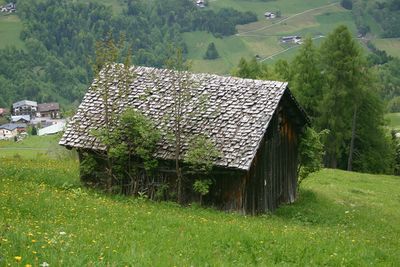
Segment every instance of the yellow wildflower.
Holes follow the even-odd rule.
[[[20,262],[22,259],[22,257],[20,256],[15,256],[14,259],[18,262]]]

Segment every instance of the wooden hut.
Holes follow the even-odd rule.
[[[308,120],[306,115],[289,90],[285,82],[246,79],[208,74],[197,74],[187,73],[187,79],[192,81],[190,100],[186,103],[187,111],[184,116],[183,143],[183,155],[187,147],[190,136],[201,134],[208,136],[222,154],[214,163],[213,175],[215,181],[205,199],[206,203],[225,210],[233,210],[245,213],[254,214],[272,211],[281,203],[292,203],[296,198],[299,136]],[[113,110],[118,113],[129,107],[140,111],[155,122],[162,132],[162,137],[157,147],[156,157],[165,163],[159,170],[159,177],[173,188],[175,176],[173,164],[167,164],[174,159],[174,146],[166,135],[173,119],[168,115],[173,100],[170,90],[171,86],[177,86],[176,79],[180,77],[178,72],[169,70],[144,67],[133,67],[129,70],[134,76],[127,89],[122,90],[123,86],[118,71],[103,72],[99,79],[94,81],[85,96],[77,112],[67,127],[60,144],[68,148],[77,148],[82,162],[89,155],[101,153],[106,148],[93,135],[93,130],[101,127],[104,123],[104,103],[102,95],[98,89],[99,85],[106,87],[109,105],[113,105]],[[186,191],[186,201],[193,200],[190,184]],[[200,98],[206,99],[204,107],[199,107]],[[91,175],[92,179],[96,179],[100,170],[96,170],[97,174]],[[153,178],[152,185],[157,185]]]

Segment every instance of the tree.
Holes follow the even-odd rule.
[[[157,160],[153,156],[157,143],[160,139],[160,133],[151,120],[146,117],[139,112],[132,109],[128,109],[116,117],[118,124],[109,135],[103,134],[101,138],[103,143],[110,147],[109,152],[109,156],[113,164],[114,175],[120,184],[120,188],[122,193],[136,195],[141,191],[147,190],[143,177],[142,169],[149,177],[158,164]]]
[[[232,71],[232,75],[235,76],[243,78],[260,79],[274,79],[270,77],[275,77],[275,75],[271,72],[266,64],[264,64],[257,62],[256,58],[252,58],[249,62],[245,60],[247,59],[241,58],[237,67]]]
[[[340,4],[341,4],[342,7],[346,9],[351,10],[353,5],[352,2],[352,0],[341,0]]]
[[[322,71],[326,80],[325,81],[324,95],[320,107],[321,116],[319,119],[321,129],[325,128],[330,130],[327,140],[326,147],[327,151],[325,159],[326,166],[333,168],[337,168],[339,158],[346,152],[345,141],[350,138],[354,139],[355,133],[350,126],[356,124],[356,115],[362,93],[362,82],[366,77],[366,66],[361,55],[359,47],[352,37],[346,26],[339,26],[327,38],[321,47],[322,63]],[[353,151],[350,147],[349,155],[352,155]]]
[[[214,60],[212,59],[217,59],[219,56],[218,52],[215,46],[214,42],[211,42],[208,46],[207,50],[203,58],[205,59]]]
[[[358,107],[357,118],[357,123],[355,127],[354,150],[353,155],[352,170],[363,172],[393,174],[394,160],[395,157],[391,138],[384,123],[384,116],[385,110],[383,102],[379,98],[378,94],[372,90],[364,90],[362,100]],[[370,86],[374,87],[374,82],[370,80]]]
[[[319,116],[318,108],[322,98],[323,76],[322,78],[321,69],[320,57],[317,50],[313,45],[311,38],[306,38],[291,66],[292,78],[290,83],[290,87],[296,97],[312,120]]]
[[[95,61],[93,64],[93,71],[96,75],[97,82],[92,85],[92,89],[98,93],[101,97],[103,112],[104,124],[102,128],[95,130],[92,134],[100,140],[105,146],[105,152],[99,155],[105,158],[107,176],[106,187],[109,193],[111,193],[114,180],[119,180],[118,174],[114,171],[114,167],[119,168],[115,164],[112,153],[113,145],[113,132],[118,126],[119,107],[127,90],[129,90],[129,85],[135,77],[130,70],[130,52],[126,57],[124,64],[116,64],[119,58],[118,47],[114,42],[112,35],[110,33],[106,40],[96,44],[96,56]],[[117,90],[118,92],[116,97],[110,97],[110,90]],[[119,82],[116,88],[112,86],[116,78]]]
[[[37,129],[34,125],[33,125],[31,129],[31,135],[37,135],[38,134]]]
[[[285,60],[279,59],[274,65],[274,71],[276,79],[280,80],[289,81],[291,80],[292,71],[290,66],[288,62]]]
[[[174,144],[174,153],[175,169],[177,177],[177,199],[178,203],[183,203],[183,180],[184,178],[182,174],[181,164],[183,149],[183,142],[182,138],[184,125],[188,122],[189,113],[186,113],[187,107],[189,106],[194,95],[194,81],[192,80],[188,71],[190,67],[189,63],[184,61],[181,49],[174,50],[172,49],[172,56],[167,60],[166,65],[172,71],[171,73],[173,77],[171,81],[172,83],[170,88],[173,101],[167,119],[172,121],[172,131],[171,140]]]

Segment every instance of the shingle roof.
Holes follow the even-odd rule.
[[[12,131],[18,128],[26,128],[26,124],[22,124],[6,123],[8,124],[4,124],[0,126],[0,129],[5,129],[11,131]]]
[[[31,119],[30,115],[19,115],[15,116],[11,116],[11,122],[17,122],[21,120],[29,122]]]
[[[282,82],[245,79],[207,74],[190,74],[190,79],[196,83],[186,114],[195,114],[185,117],[185,121],[183,141],[186,149],[190,134],[205,134],[211,138],[222,155],[215,163],[220,166],[248,170],[271,119],[287,87],[287,83]],[[163,159],[174,159],[173,143],[167,138],[166,129],[171,129],[172,119],[168,117],[173,101],[169,88],[172,84],[171,82],[176,76],[176,72],[169,70],[144,67],[131,68],[137,77],[130,83],[128,94],[122,94],[122,99],[116,105],[119,112],[128,107],[134,108],[151,118],[162,131],[163,135],[158,147],[156,156]],[[99,92],[95,90],[95,86],[105,81],[101,78],[93,83],[86,94],[76,114],[68,125],[66,130],[60,142],[62,146],[99,150],[104,150],[104,146],[91,134],[92,130],[101,127],[104,123],[102,98]],[[118,96],[118,79],[114,75],[114,82],[109,87],[110,98]],[[206,96],[206,107],[199,108],[199,99]]]
[[[57,110],[61,109],[59,107],[59,103],[41,103],[43,104],[38,104],[38,111],[41,112],[45,112],[50,111]]]
[[[37,102],[28,100],[21,100],[23,101],[19,101],[13,104],[13,108],[17,108],[21,106],[27,105],[37,107]]]

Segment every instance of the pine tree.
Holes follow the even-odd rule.
[[[207,50],[204,56],[204,59],[213,60],[213,59],[217,59],[219,56],[218,52],[214,43],[212,41],[208,46]]]
[[[319,53],[313,45],[311,38],[306,38],[304,43],[301,47],[291,66],[292,77],[290,87],[294,93],[297,99],[310,117],[313,119],[319,116],[318,107],[322,99],[322,88],[323,84],[320,63]]]
[[[325,82],[324,95],[320,107],[321,116],[319,122],[319,127],[329,129],[330,133],[327,139],[325,163],[327,167],[336,168],[340,157],[343,156],[347,149],[345,140],[354,139],[355,133],[354,131],[356,122],[356,115],[362,93],[362,80],[366,78],[365,68],[359,46],[353,39],[349,31],[346,26],[340,26],[331,33],[321,47],[322,63],[322,71],[326,80]],[[350,156],[354,152],[350,148]]]

